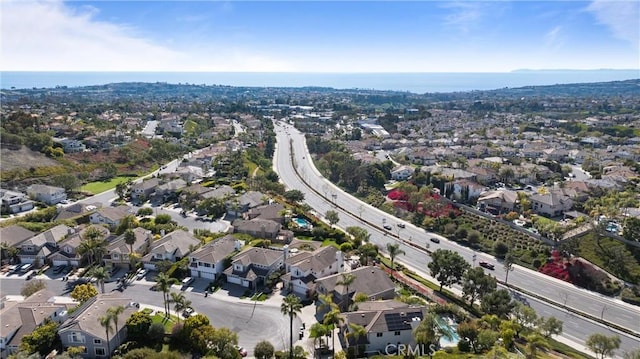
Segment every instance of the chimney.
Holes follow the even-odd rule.
[[[283,259],[286,261],[289,255],[289,245],[284,245],[283,248]]]
[[[165,231],[166,230],[162,229],[160,231],[160,236],[163,237],[165,236]]]
[[[234,242],[234,250],[239,251],[241,248],[243,244],[240,240],[236,239]]]

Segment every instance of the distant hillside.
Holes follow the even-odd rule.
[[[23,145],[22,148],[18,150],[3,148],[0,149],[1,167],[1,171],[9,171],[17,169],[22,169],[27,170],[32,167],[35,168],[39,167],[54,166],[60,165],[58,162],[48,157],[41,153],[33,151]]]

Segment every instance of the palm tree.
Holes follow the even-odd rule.
[[[504,270],[506,274],[505,277],[505,286],[508,282],[508,280],[509,272],[513,270],[513,264],[514,260],[513,256],[509,253],[508,252],[504,259],[503,266]]]
[[[356,346],[355,349],[355,356],[357,359],[359,348],[359,343],[360,338],[367,336],[367,332],[366,328],[361,325],[360,325],[353,323],[349,323],[349,333],[346,334],[347,338],[347,348],[351,347],[348,338],[353,338]],[[347,349],[347,353],[349,350]]]
[[[101,267],[95,267],[90,271],[89,275],[94,278],[96,279],[97,283],[101,290],[101,293],[105,294],[105,288],[104,290],[105,282],[106,281],[110,279],[110,274],[108,270],[104,267],[100,266]]]
[[[174,304],[174,311],[178,313],[179,313],[186,309],[191,307],[191,301],[187,300],[183,293],[181,293],[171,292],[170,294],[171,298],[170,298],[169,302]]]
[[[124,306],[121,305],[107,309],[107,315],[111,316],[115,327],[115,331],[117,338],[117,342],[120,343],[119,333],[118,320],[118,316],[125,310]]]
[[[341,314],[340,310],[336,307],[324,315],[323,322],[324,325],[330,326],[330,331],[332,334],[332,349],[334,355],[335,353],[335,335],[334,331],[335,327],[341,323],[344,319]]]
[[[124,242],[129,245],[130,249],[130,251],[129,256],[133,255],[134,251],[133,250],[133,243],[134,245],[136,241],[136,237],[135,234],[132,229],[127,229],[124,234]]]
[[[80,242],[77,252],[81,255],[81,256],[86,258],[89,266],[92,266],[93,262],[94,252],[94,247],[92,242],[88,240],[84,240]]]
[[[111,314],[107,314],[107,315],[99,317],[98,319],[102,327],[105,328],[107,344],[107,356],[111,355],[109,334],[113,329],[111,325],[113,318]]]
[[[290,320],[290,342],[289,359],[293,359],[293,320],[301,310],[302,306],[298,297],[290,293],[287,297],[285,297],[281,305],[281,313],[289,316]]]
[[[165,316],[169,317],[168,294],[172,285],[178,282],[175,278],[170,277],[165,273],[159,273],[156,278],[156,285],[158,290],[162,291],[164,304]]]
[[[386,248],[388,252],[390,257],[392,270],[395,270],[394,263],[395,257],[401,254],[405,254],[405,253],[401,248],[400,250],[400,245],[396,243],[392,244],[393,243],[387,243]]]
[[[315,323],[311,326],[310,331],[310,338],[314,338],[314,349],[317,348],[317,344],[318,340],[327,335],[330,329],[325,325],[321,323]]]
[[[344,273],[341,275],[342,279],[335,284],[345,286],[346,290],[345,295],[346,302],[345,311],[348,311],[350,303],[349,286],[354,282],[357,277],[354,275],[350,273]]]

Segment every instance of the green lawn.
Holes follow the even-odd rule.
[[[81,187],[82,191],[90,192],[94,194],[98,194],[111,189],[115,188],[117,184],[125,182],[133,178],[129,177],[115,177],[108,181],[102,181],[92,182],[88,183]]]
[[[175,316],[171,315],[170,318],[165,318],[164,314],[156,314],[152,316],[152,322],[155,323],[159,323],[163,324],[165,329],[165,333],[171,333],[171,331],[174,325],[178,322],[178,318]]]

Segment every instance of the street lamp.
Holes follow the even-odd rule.
[[[472,261],[473,265],[471,266],[475,267],[475,263],[477,258],[477,255],[474,250],[472,257]]]

